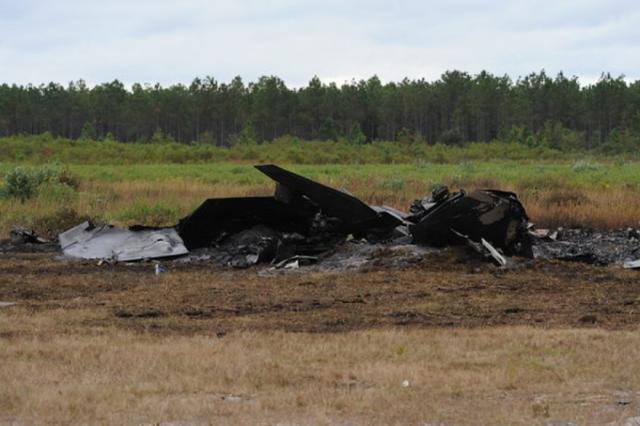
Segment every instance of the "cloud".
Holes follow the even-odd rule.
[[[316,74],[325,81],[340,82],[377,75],[384,81],[399,80],[405,77],[435,79],[448,69],[459,69],[474,73],[484,70],[514,78],[545,68],[551,75],[563,70],[566,75],[578,75],[584,83],[594,81],[604,71],[634,79],[640,78],[640,49],[635,42],[640,35],[637,25],[640,7],[635,1],[609,0],[474,1],[470,0],[431,1],[335,1],[214,1],[194,0],[86,1],[72,0],[53,2],[30,0],[19,2],[0,0],[0,82],[19,83],[66,82],[82,78],[93,84],[118,78],[128,84],[135,82],[188,83],[195,77],[209,75],[226,82],[238,74],[246,80],[255,80],[262,75],[277,75],[293,86],[303,85]]]

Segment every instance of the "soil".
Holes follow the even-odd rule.
[[[373,260],[357,271],[326,272],[314,270],[304,273],[273,273],[264,267],[237,270],[204,263],[164,262],[167,272],[155,275],[153,263],[119,264],[115,265],[63,260],[56,251],[29,250],[0,252],[0,302],[16,302],[14,306],[0,308],[4,311],[18,310],[36,313],[53,310],[78,314],[65,316],[70,326],[122,328],[142,332],[169,334],[211,333],[221,336],[231,331],[247,330],[254,331],[284,330],[295,332],[333,332],[382,327],[483,327],[505,325],[531,325],[543,327],[598,327],[610,329],[633,329],[640,321],[640,271],[625,270],[617,266],[597,266],[554,260],[518,261],[503,269],[468,256],[463,250],[451,250],[423,254],[419,259],[394,266]]]

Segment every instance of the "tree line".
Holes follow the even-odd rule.
[[[591,148],[614,142],[623,137],[636,141],[640,134],[640,81],[628,83],[624,78],[603,74],[597,82],[582,87],[576,77],[567,78],[562,72],[553,77],[543,71],[515,80],[485,72],[474,75],[459,71],[448,71],[435,81],[405,79],[399,82],[384,83],[377,77],[341,84],[324,84],[316,76],[304,87],[290,88],[278,77],[266,76],[247,84],[238,76],[226,84],[211,77],[197,78],[188,86],[180,84],[170,86],[133,84],[129,89],[118,80],[89,87],[82,79],[64,86],[53,82],[44,86],[0,84],[0,136],[48,133],[71,139],[114,139],[125,142],[148,142],[164,138],[183,143],[198,142],[226,146],[251,139],[259,143],[287,135],[304,139],[323,140],[345,138],[354,144],[377,140],[456,144],[515,138],[524,143],[534,143],[543,135],[554,144],[574,144],[576,148]]]

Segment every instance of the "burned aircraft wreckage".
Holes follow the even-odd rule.
[[[494,190],[449,192],[446,187],[437,187],[429,197],[414,202],[408,214],[385,206],[371,206],[346,192],[329,187],[274,165],[257,165],[257,169],[275,181],[276,187],[274,196],[208,199],[174,227],[159,229],[138,226],[126,229],[86,222],[59,235],[60,246],[67,257],[128,261],[193,255],[238,267],[267,262],[279,264],[295,258],[296,264],[314,260],[349,240],[383,244],[410,244],[435,247],[465,244],[501,264],[506,263],[503,255],[532,257],[532,240],[528,230],[529,222],[524,208],[514,193]]]

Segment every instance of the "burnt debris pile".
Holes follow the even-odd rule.
[[[276,182],[274,196],[261,197],[212,198],[206,201],[174,227],[162,229],[136,227],[125,230],[106,225],[84,223],[61,234],[58,239],[65,255],[78,258],[94,258],[126,261],[187,255],[186,260],[206,260],[243,268],[261,262],[288,266],[287,259],[295,259],[295,264],[308,263],[348,241],[395,245],[411,243],[436,247],[465,244],[500,262],[501,254],[531,256],[531,241],[527,232],[528,216],[514,193],[490,190],[450,193],[446,187],[438,187],[430,197],[415,202],[408,214],[386,206],[371,206],[346,192],[329,187],[274,165],[258,165],[257,169]]]
[[[406,218],[410,222],[409,229],[415,243],[439,246],[451,245],[464,241],[472,243],[480,243],[484,240],[494,246],[503,250],[505,254],[532,257],[532,244],[528,231],[528,218],[524,208],[514,193],[495,190],[478,190],[468,194],[463,190],[451,194],[447,187],[439,187],[434,190],[430,198],[415,201],[410,210],[412,215]]]
[[[586,263],[595,265],[622,264],[625,268],[634,269],[640,269],[640,232],[636,229],[617,230],[606,232],[600,232],[585,228],[577,228],[569,229],[559,228],[554,231],[545,230],[537,237],[538,241],[534,248],[535,257],[547,258]]]
[[[175,226],[168,228],[154,228],[139,226],[126,229],[86,222],[60,234],[59,243],[66,257],[123,261],[179,257],[181,261],[206,261],[238,267],[246,267],[260,263],[270,263],[280,268],[300,267],[323,259],[330,263],[332,253],[341,252],[358,253],[359,258],[370,250],[344,248],[349,244],[362,244],[378,247],[401,247],[404,254],[411,246],[416,253],[454,245],[464,245],[501,265],[506,265],[506,256],[555,258],[603,264],[624,262],[637,259],[638,236],[588,233],[576,230],[562,230],[555,232],[534,229],[516,194],[492,189],[452,192],[443,186],[436,188],[429,197],[414,201],[408,214],[386,206],[371,206],[346,192],[332,188],[274,165],[258,165],[257,169],[276,182],[273,196],[222,198],[208,199]],[[34,242],[37,237],[22,229],[14,237]]]
[[[176,228],[188,249],[197,253],[207,252],[212,256],[238,267],[263,262],[279,262],[295,256],[316,256],[331,250],[348,238],[363,239],[372,242],[388,241],[396,237],[406,236],[404,215],[386,207],[371,207],[349,194],[326,186],[273,165],[255,166],[277,183],[274,195],[270,197],[224,198],[208,199],[190,215],[180,221]]]
[[[263,165],[255,167],[276,182],[275,194],[269,197],[207,199],[200,207],[178,224],[177,229],[188,249],[217,260],[238,267],[264,262],[287,265],[286,259],[293,259],[298,265],[301,255],[306,260],[326,253],[348,240],[364,241],[373,244],[414,243],[440,247],[449,245],[483,241],[502,250],[507,254],[531,255],[531,243],[526,230],[528,221],[525,211],[514,194],[496,191],[478,191],[468,195],[463,191],[453,194],[443,187],[436,190],[430,198],[416,202],[409,214],[384,206],[372,206],[345,192],[329,187],[273,165]]]

